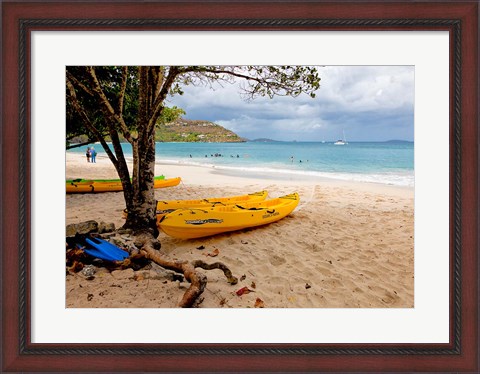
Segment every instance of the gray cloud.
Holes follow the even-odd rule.
[[[351,141],[385,140],[396,139],[413,140],[414,86],[414,66],[328,66],[319,68],[321,79],[321,87],[315,99],[305,96],[296,97],[259,98],[253,101],[247,102],[240,97],[238,84],[212,88],[186,86],[184,95],[171,98],[169,104],[179,106],[187,112],[186,118],[213,121],[249,139],[264,137],[280,140],[318,141],[323,140],[335,140],[342,135],[343,129]]]

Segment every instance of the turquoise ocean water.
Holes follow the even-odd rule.
[[[246,142],[244,143],[156,143],[156,158],[158,163],[185,164],[213,167],[219,172],[227,174],[238,174],[256,177],[265,177],[272,176],[291,179],[317,178],[329,178],[354,181],[369,182],[414,187],[414,144],[407,142],[351,142],[343,146],[339,146],[332,143],[312,142]],[[124,151],[126,157],[132,157],[131,145],[123,144]],[[95,147],[99,156],[106,155],[99,143]],[[84,153],[86,146],[70,150],[67,152]]]

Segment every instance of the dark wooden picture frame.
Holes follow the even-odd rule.
[[[2,3],[2,159],[1,190],[2,312],[2,372],[61,371],[188,371],[394,371],[479,372],[478,278],[478,212],[478,2],[365,2],[320,1],[298,2],[154,2],[139,3],[118,1],[81,3],[76,1],[32,2],[11,1]],[[32,344],[30,337],[31,306],[30,295],[31,202],[30,53],[30,33],[35,30],[323,30],[447,30],[450,34],[450,244],[450,340],[448,344]]]

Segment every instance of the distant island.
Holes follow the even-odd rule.
[[[155,141],[160,142],[245,142],[248,141],[235,133],[219,125],[209,121],[199,120],[190,120],[183,118],[181,118],[173,122],[157,126],[155,137]]]
[[[389,141],[385,141],[385,143],[413,143],[413,141],[401,140],[387,140]]]
[[[259,138],[257,139],[249,140],[247,141],[254,142],[280,142],[280,141],[267,138]]]

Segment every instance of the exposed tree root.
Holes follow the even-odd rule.
[[[201,268],[205,270],[209,270],[218,269],[223,271],[225,276],[226,277],[228,282],[232,285],[234,285],[238,283],[238,278],[234,277],[230,270],[227,266],[220,262],[218,262],[211,264],[205,263],[205,262],[201,260],[197,260],[192,263],[195,269],[196,268]]]
[[[166,259],[159,251],[154,248],[156,240],[149,234],[137,236],[136,246],[140,248],[140,252],[147,258],[164,268],[170,270],[183,274],[186,280],[190,282],[190,286],[185,293],[178,306],[181,307],[191,307],[203,292],[207,283],[207,279],[206,275],[195,270],[198,267],[207,270],[218,269],[223,271],[227,279],[230,284],[236,284],[238,280],[232,274],[228,267],[222,263],[218,262],[213,264],[208,264],[200,260],[192,262]]]

